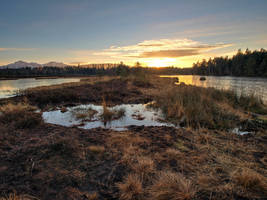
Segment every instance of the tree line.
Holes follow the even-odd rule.
[[[200,62],[194,63],[192,69],[191,74],[202,75],[228,76],[248,76],[263,77],[267,77],[267,51],[264,49],[252,51],[248,49],[244,52],[239,49],[237,53],[231,58],[227,57],[216,57],[212,59],[206,60],[205,59]]]
[[[99,76],[106,75],[112,75],[127,76],[131,74],[138,74],[143,73],[163,75],[204,75],[227,76],[246,76],[267,77],[267,51],[264,49],[259,50],[251,51],[247,49],[244,53],[240,49],[232,58],[226,57],[216,57],[212,59],[206,60],[205,59],[200,62],[194,63],[192,68],[163,67],[159,68],[155,67],[143,67],[137,62],[135,66],[131,67],[126,65],[123,63],[109,65],[97,64],[89,66],[78,66],[56,67],[48,67],[30,68],[30,67],[15,69],[5,69],[7,68],[0,69],[0,78],[12,78],[33,77],[60,76],[64,77],[71,76],[86,76],[95,75]]]
[[[132,67],[126,65],[122,63],[116,65],[108,67],[104,67],[101,65],[97,66],[97,65],[89,67],[76,66],[58,67],[46,67],[32,68],[28,67],[16,69],[0,69],[0,78],[16,78],[39,77],[46,77],[57,76],[61,77],[80,76],[96,76],[109,75],[128,76],[132,74],[137,75],[142,73],[142,74],[146,73],[151,74],[182,74],[184,70],[179,68],[173,67],[160,68],[152,67],[142,67],[139,65]]]

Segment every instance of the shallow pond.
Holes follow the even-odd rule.
[[[125,111],[124,115],[120,119],[116,119],[109,122],[105,123],[101,120],[101,115],[103,112],[103,107],[98,105],[89,104],[87,105],[81,105],[73,107],[68,108],[62,112],[60,109],[58,110],[43,112],[43,118],[46,123],[61,125],[69,127],[73,126],[77,126],[84,129],[90,129],[100,127],[110,129],[118,130],[118,131],[127,129],[127,126],[135,125],[136,126],[174,126],[174,125],[162,121],[163,116],[161,110],[156,110],[149,108],[148,104],[123,104],[108,108],[112,111],[121,110]],[[86,117],[82,119],[76,116],[83,115],[87,111],[92,111],[96,111],[94,115],[86,118]]]
[[[35,87],[44,86],[56,85],[59,84],[73,82],[79,82],[80,80],[80,78],[57,78],[51,79],[47,78],[43,79],[27,78],[22,78],[24,79],[8,80],[0,80],[0,99],[2,98],[6,98],[10,97],[15,96],[17,91]]]

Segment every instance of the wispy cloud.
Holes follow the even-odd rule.
[[[123,58],[127,57],[136,58],[167,58],[165,57],[176,58],[190,56],[194,55],[198,55],[215,49],[228,47],[232,45],[232,44],[219,43],[215,44],[204,44],[200,42],[188,39],[161,39],[159,40],[146,40],[142,42],[138,43],[134,45],[124,46],[112,46],[108,49],[104,49],[104,50],[92,53],[93,55],[97,55],[115,57],[119,57]]]
[[[147,65],[152,65],[154,61],[161,62],[167,63],[168,65],[183,66],[189,67],[192,63],[204,58],[209,58],[211,53],[216,53],[216,49],[221,49],[232,46],[233,44],[220,43],[210,44],[203,43],[195,40],[184,38],[174,38],[172,39],[146,40],[132,45],[120,46],[112,46],[106,49],[100,50],[74,50],[70,51],[71,59],[73,59],[69,62],[82,63],[79,61],[87,61],[87,63],[99,63],[110,62],[112,63],[122,61],[127,63],[132,64],[138,61]]]

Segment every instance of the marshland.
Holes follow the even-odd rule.
[[[267,0],[163,0],[79,0],[48,0],[44,1],[28,0],[1,0],[0,7],[0,200],[267,200],[267,17]]]
[[[199,87],[185,84],[175,84],[176,79],[144,74],[140,76],[117,76],[89,77],[78,82],[32,88],[21,91],[17,96],[1,100],[0,115],[1,132],[0,147],[1,156],[0,181],[0,190],[3,199],[121,199],[126,200],[141,199],[264,199],[267,194],[266,174],[267,154],[266,144],[267,108],[261,99],[252,95],[238,95],[233,91]],[[118,122],[120,129],[112,129],[110,124]],[[129,121],[137,121],[141,124],[123,124]],[[55,123],[58,119],[67,121],[65,123]],[[51,112],[50,121],[45,117]],[[78,123],[70,123],[70,119]],[[154,123],[147,123],[148,119]],[[89,126],[94,123],[99,125]],[[119,105],[130,105],[124,107]]]

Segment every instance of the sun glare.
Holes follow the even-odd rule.
[[[176,59],[172,58],[152,58],[154,59],[150,59],[143,62],[147,64],[147,66],[152,67],[163,67],[172,66],[176,64],[177,63]]]

